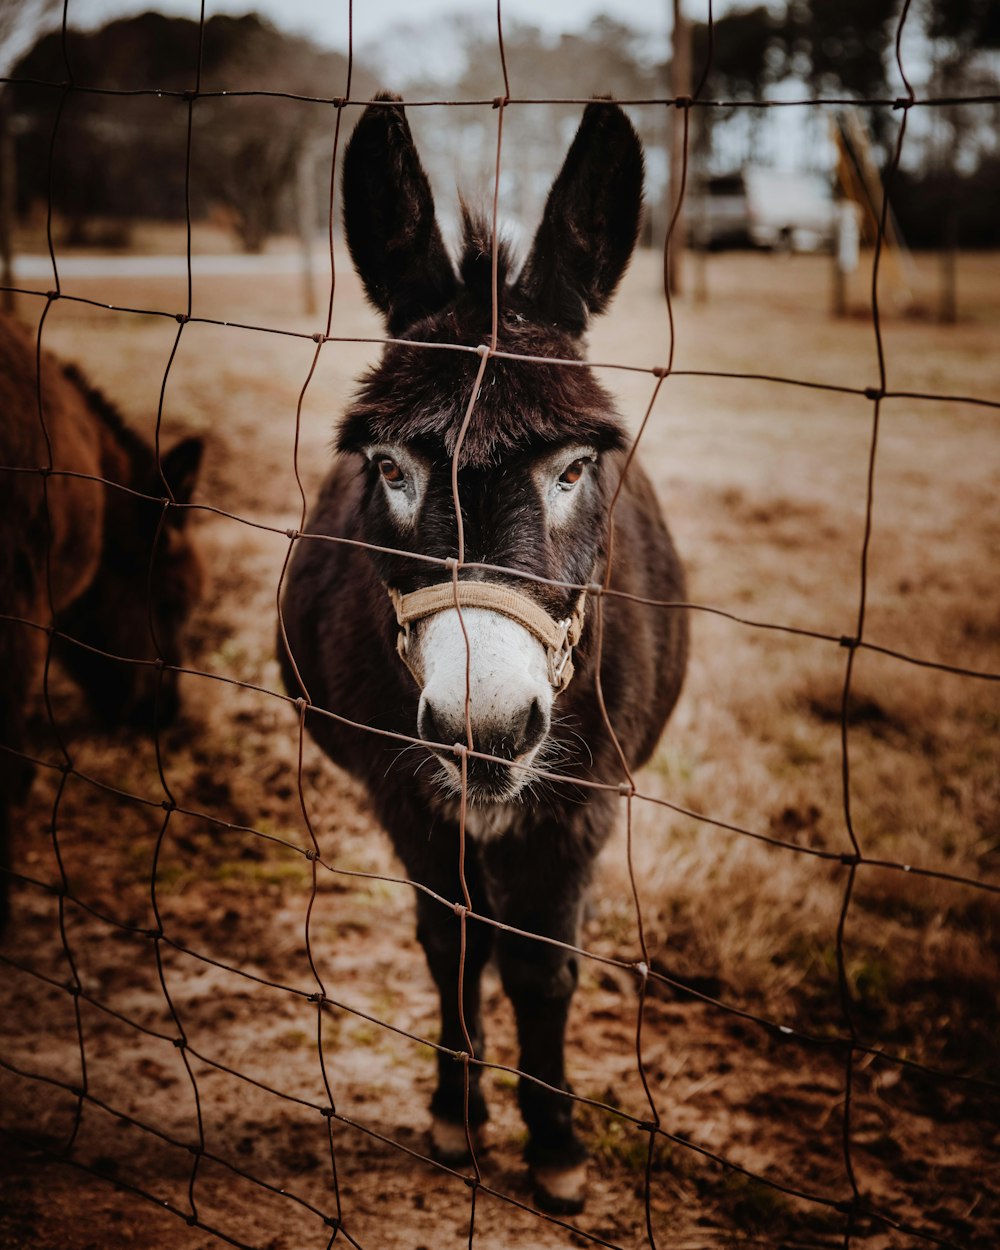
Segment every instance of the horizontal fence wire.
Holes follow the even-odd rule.
[[[796,99],[703,99],[686,95],[670,96],[615,97],[615,102],[624,106],[660,106],[679,109],[743,109],[810,108],[830,106],[884,107],[895,110],[928,107],[990,105],[1000,103],[1000,93],[970,93],[916,97],[827,96],[822,94]],[[280,99],[319,105],[335,109],[389,106],[387,102],[338,96],[328,97],[265,89],[230,90],[147,88],[122,89],[79,84],[69,79],[59,80],[0,76],[1,83],[61,90],[94,96],[131,98],[152,97],[190,102],[196,99],[228,99],[251,98]],[[445,98],[403,97],[400,102],[407,108],[440,107],[456,108],[513,107],[520,105],[585,105],[593,102],[594,96],[523,96],[511,95],[463,99]]]
[[[68,44],[69,0],[63,0],[62,47],[66,78],[60,82],[8,77],[0,81],[60,93],[50,140],[47,236],[55,288],[45,292],[10,286],[4,290],[43,302],[37,329],[38,417],[49,461],[32,469],[0,465],[0,474],[37,473],[42,483],[50,532],[47,553],[49,621],[0,614],[6,623],[45,634],[43,694],[56,753],[51,759],[1,746],[4,753],[59,775],[48,823],[57,882],[5,869],[11,881],[56,898],[61,949],[70,976],[63,981],[0,952],[0,963],[68,996],[72,1000],[81,1079],[71,1083],[0,1058],[0,1068],[19,1079],[57,1087],[75,1099],[75,1116],[66,1142],[56,1151],[0,1125],[6,1138],[97,1177],[102,1173],[73,1155],[86,1106],[107,1114],[191,1157],[185,1209],[138,1185],[115,1178],[115,1185],[233,1246],[249,1245],[201,1217],[198,1204],[203,1160],[307,1210],[335,1240],[358,1246],[342,1204],[333,1124],[379,1141],[467,1185],[470,1193],[469,1247],[476,1243],[477,1194],[487,1195],[596,1245],[617,1245],[575,1223],[537,1210],[486,1183],[473,1148],[471,1172],[452,1168],[337,1111],[324,1023],[341,1011],[464,1065],[467,1098],[470,1069],[491,1070],[534,1084],[648,1134],[643,1200],[647,1243],[655,1249],[652,1174],[657,1144],[666,1142],[780,1193],[842,1214],[843,1245],[850,1249],[864,1220],[927,1244],[958,1245],[865,1200],[855,1175],[853,1108],[858,1060],[875,1059],[940,1080],[996,1091],[1000,1084],[971,1074],[944,1070],[864,1041],[858,1026],[846,962],[844,934],[858,873],[885,871],[944,881],[987,894],[1000,894],[1000,883],[864,854],[855,832],[851,808],[850,698],[855,660],[861,650],[967,679],[996,682],[1000,675],[906,653],[865,636],[869,545],[874,526],[874,480],[883,405],[895,399],[1000,409],[1000,399],[888,388],[878,286],[892,183],[899,165],[911,109],[998,104],[999,94],[917,96],[905,74],[899,47],[911,0],[901,5],[894,54],[906,95],[892,98],[818,97],[793,100],[706,99],[701,94],[711,69],[713,18],[708,3],[709,55],[695,94],[619,100],[623,103],[679,109],[684,129],[683,168],[663,252],[667,270],[688,173],[688,116],[692,109],[763,109],[857,105],[898,111],[900,123],[884,187],[871,282],[871,316],[878,361],[878,386],[861,387],[781,375],[674,368],[674,316],[669,281],[664,286],[671,338],[667,363],[643,366],[530,356],[498,347],[498,219],[505,112],[522,104],[589,104],[585,98],[518,96],[510,93],[500,0],[497,4],[497,50],[506,93],[478,100],[407,99],[406,107],[492,107],[497,117],[492,224],[492,319],[490,339],[477,347],[331,334],[336,285],[334,249],[335,199],[344,109],[371,103],[350,98],[354,59],[352,5],[348,5],[348,58],[344,95],[327,98],[274,91],[209,91],[201,87],[206,6],[200,4],[198,66],[192,90],[97,88],[74,81]],[[332,542],[422,560],[447,572],[456,586],[460,569],[499,574],[587,594],[593,603],[599,674],[605,601],[627,598],[665,613],[683,610],[715,615],[741,628],[775,631],[846,651],[839,723],[844,825],[852,850],[840,852],[800,844],[712,817],[642,791],[633,776],[598,684],[598,699],[622,769],[614,778],[584,779],[529,767],[532,777],[617,796],[624,810],[628,864],[638,941],[635,959],[619,959],[503,923],[473,910],[464,870],[468,759],[499,760],[467,743],[433,743],[354,722],[323,706],[223,674],[157,660],[145,662],[159,675],[185,674],[273,697],[298,711],[296,794],[304,839],[298,842],[177,803],[169,783],[169,756],[158,723],[153,734],[161,796],[139,795],[78,768],[60,730],[50,691],[50,669],[57,640],[124,663],[125,657],[85,644],[55,627],[49,485],[54,477],[85,479],[161,505],[160,530],[171,513],[194,511],[224,517],[287,539],[288,546],[275,597],[279,628],[287,646],[280,595],[292,553],[303,542]],[[854,631],[848,636],[753,619],[712,604],[644,599],[609,587],[614,547],[602,583],[578,583],[542,578],[518,568],[465,561],[457,470],[462,441],[475,412],[479,385],[493,360],[511,360],[537,368],[594,368],[649,374],[653,391],[610,508],[612,535],[615,504],[664,380],[675,376],[798,387],[852,396],[872,404]],[[553,1088],[526,1072],[476,1055],[460,1001],[465,1048],[452,1050],[329,994],[315,959],[313,919],[321,874],[373,882],[422,896],[459,918],[464,964],[469,923],[550,945],[629,975],[636,985],[635,1053],[649,1114],[638,1116],[610,1102]],[[632,858],[634,805],[660,807],[733,836],[835,864],[845,872],[835,945],[842,1028],[833,1035],[814,1034],[701,992],[652,967]],[[307,495],[299,465],[302,406],[327,343],[363,344],[479,354],[479,370],[453,457],[453,497],[460,555],[452,561],[307,531]],[[329,248],[330,280],[325,329],[315,334],[193,315],[191,143],[195,110],[200,99],[248,97],[293,99],[336,110],[330,156]],[[751,1169],[665,1127],[643,1056],[649,984],[682,992],[713,1010],[753,1025],[789,1045],[823,1049],[843,1062],[842,1150],[847,1189],[836,1194],[818,1192]],[[186,104],[185,210],[187,298],[185,311],[134,308],[63,293],[53,236],[51,187],[60,122],[68,100],[80,95],[174,98]],[[195,324],[312,340],[316,348],[297,400],[292,462],[301,502],[299,525],[283,530],[208,504],[176,502],[163,475],[159,440],[167,381],[186,328]],[[306,712],[379,738],[455,752],[463,775],[459,828],[461,899],[446,898],[418,881],[348,868],[323,858],[303,784]],[[99,476],[55,467],[42,390],[42,345],[47,315],[58,300],[145,317],[173,318],[178,328],[162,379],[156,419],[156,460],[166,495],[145,495]],[[309,986],[274,981],[178,941],[164,925],[158,905],[159,861],[178,815],[296,852],[308,863],[311,881],[304,931]],[[165,949],[314,1006],[317,1058],[326,1101],[313,1102],[264,1083],[192,1045],[170,986]],[[207,1147],[198,1077],[193,1061],[317,1114],[328,1128],[331,1205],[328,1211],[247,1171]],[[59,842],[61,806],[70,777],[114,798],[162,810],[148,886],[154,926],[137,927],[99,909],[72,891]],[[86,1004],[138,1033],[173,1046],[181,1056],[196,1110],[185,1140],[103,1101],[90,1090],[81,1004]],[[109,1006],[82,984],[67,917],[79,911],[107,929],[141,937],[153,945],[160,992],[174,1032],[163,1032]],[[150,557],[149,595],[157,573]]]

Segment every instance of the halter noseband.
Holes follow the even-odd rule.
[[[422,675],[416,669],[409,655],[410,624],[453,608],[484,608],[501,614],[521,625],[546,648],[549,680],[557,695],[565,690],[574,674],[572,652],[582,636],[587,592],[581,593],[569,617],[557,621],[533,600],[512,587],[492,582],[470,581],[449,581],[434,584],[404,595],[390,586],[388,593],[394,607],[398,624],[397,651],[418,684],[423,685]]]

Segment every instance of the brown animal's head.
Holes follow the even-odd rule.
[[[506,248],[497,254],[498,351],[543,359],[490,358],[457,461],[465,562],[500,566],[557,582],[588,583],[601,571],[606,539],[606,511],[617,477],[614,460],[626,439],[610,398],[583,363],[583,335],[590,316],[606,308],[635,247],[641,205],[643,164],[640,142],[623,112],[614,104],[590,104],[554,185],[527,260],[514,278]],[[490,231],[466,211],[464,249],[457,273],[442,242],[430,189],[400,103],[385,95],[365,109],[345,154],[344,205],[347,242],[367,292],[395,339],[365,381],[339,432],[339,450],[357,455],[364,478],[364,533],[372,544],[446,559],[460,552],[452,489],[452,462],[482,357],[474,350],[491,341],[494,256]],[[393,596],[405,635],[405,660],[421,688],[417,730],[440,757],[440,779],[447,790],[460,782],[450,745],[466,741],[466,692],[474,747],[505,762],[469,760],[469,795],[482,803],[512,798],[525,786],[527,765],[544,763],[555,699],[565,681],[580,593],[505,572],[463,568],[461,579],[515,590],[515,604],[507,611],[498,592],[470,593],[460,614],[443,600],[424,614],[429,599],[400,597],[451,579],[445,568],[401,556],[374,556],[379,576]]]
[[[130,489],[106,488],[103,550],[98,572],[84,594],[60,614],[56,627],[76,641],[62,644],[59,657],[82,687],[94,711],[108,724],[152,725],[155,714],[161,727],[172,721],[178,710],[177,672],[148,663],[159,658],[169,667],[181,664],[183,634],[189,615],[202,590],[203,568],[187,531],[188,512],[184,507],[164,509],[158,501],[166,493],[151,451],[116,421],[124,472],[115,477]],[[190,502],[204,449],[201,438],[186,438],[161,457],[163,474],[178,505]],[[104,418],[116,415],[105,409]]]

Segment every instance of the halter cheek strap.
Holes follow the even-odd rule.
[[[398,624],[397,651],[419,685],[423,685],[422,675],[418,672],[409,654],[410,628],[412,623],[454,608],[484,608],[498,613],[518,623],[542,644],[547,654],[549,680],[557,695],[565,690],[573,675],[572,651],[582,636],[586,598],[586,592],[581,593],[569,617],[557,621],[533,600],[511,587],[497,583],[477,581],[447,581],[422,588],[408,594],[401,594],[393,588],[388,589]]]

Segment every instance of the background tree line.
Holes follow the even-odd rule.
[[[23,216],[48,199],[50,171],[53,208],[64,222],[69,240],[85,241],[93,219],[181,220],[186,214],[187,100],[158,92],[192,92],[198,80],[199,27],[196,21],[151,12],[113,22],[94,32],[69,31],[65,60],[60,32],[44,35],[13,70],[8,86],[17,164],[17,211]],[[333,110],[295,99],[239,94],[224,98],[210,96],[196,101],[191,141],[191,211],[195,220],[219,212],[233,227],[246,251],[258,251],[270,234],[290,229],[295,221],[299,170],[308,154],[333,138]],[[282,33],[254,14],[241,17],[215,15],[205,23],[200,84],[202,92],[274,92],[330,98],[344,93],[348,63],[340,52],[321,49],[306,39]],[[67,59],[74,87],[141,93],[124,97],[41,86],[67,81]],[[363,70],[355,76],[355,90],[369,94],[376,86]]]
[[[52,88],[68,79],[60,34],[45,35],[12,69],[6,92],[16,151],[17,211],[22,220],[48,203],[53,126],[59,116],[51,168],[51,200],[68,239],[87,242],[94,221],[183,220],[186,210],[187,102],[155,91],[193,91],[197,80],[198,23],[151,12],[67,37],[72,85],[138,93],[125,96]],[[698,109],[692,115],[692,154],[698,172],[727,172],[748,161],[831,164],[824,109],[795,110],[806,130],[786,142],[771,110],[745,106],[781,96],[857,100],[878,158],[887,160],[899,114],[866,101],[903,95],[893,53],[901,0],[793,0],[731,11],[693,32],[694,82],[709,67],[700,93],[706,99],[740,101],[741,107]],[[191,143],[190,211],[197,220],[213,214],[231,224],[245,250],[258,250],[271,233],[293,230],[306,200],[320,229],[327,202],[334,108],[291,99],[238,94],[197,100]],[[943,213],[960,204],[963,245],[1000,245],[998,107],[986,105],[918,110],[912,115],[893,206],[905,237],[914,246],[939,244]],[[644,35],[610,18],[597,18],[587,30],[550,39],[528,23],[505,23],[505,41],[513,95],[660,97],[670,94],[670,67],[651,53]],[[202,91],[269,91],[328,98],[344,93],[347,58],[250,16],[212,16],[205,25],[201,75]],[[1000,7],[991,0],[918,0],[908,25],[912,42],[903,52],[922,93],[940,95],[996,92],[1000,54]],[[451,31],[460,51],[452,68],[432,74],[400,70],[433,60],[421,54],[438,35],[426,26],[405,27],[379,49],[355,58],[352,98],[366,98],[382,83],[424,98],[481,99],[502,93],[495,35],[458,16]],[[580,114],[579,105],[526,104],[506,113],[501,187],[505,208],[529,227]],[[497,117],[488,107],[414,110],[411,119],[443,203],[451,203],[455,180],[487,200],[494,167]],[[648,204],[663,217],[668,199],[665,141],[673,110],[645,104],[630,110],[648,146]]]

